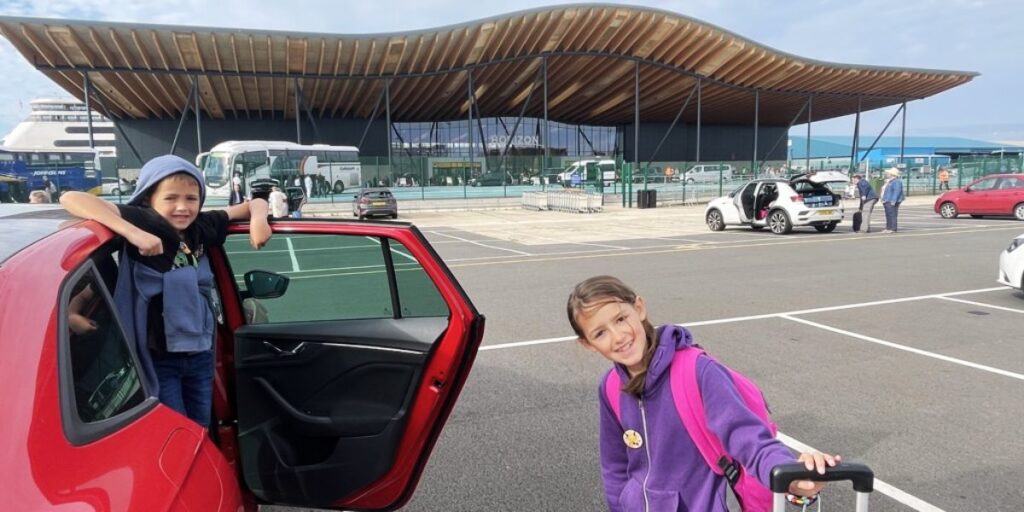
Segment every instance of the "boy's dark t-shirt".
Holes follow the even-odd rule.
[[[154,256],[142,256],[134,245],[127,244],[128,257],[163,273],[185,265],[198,265],[198,260],[209,248],[222,246],[226,238],[229,219],[226,211],[220,210],[200,212],[196,219],[184,232],[184,236],[180,236],[175,228],[157,212],[151,208],[127,205],[117,205],[122,218],[140,229],[156,236],[162,240],[164,250],[162,254]],[[149,302],[147,313],[147,346],[156,353],[166,354],[166,340],[163,313],[163,294],[156,294]]]

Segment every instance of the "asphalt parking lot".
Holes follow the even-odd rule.
[[[872,466],[878,479],[871,510],[1020,510],[1024,503],[1024,445],[1019,438],[1024,386],[1024,294],[995,284],[998,254],[1024,225],[1009,219],[940,219],[926,198],[903,205],[898,234],[853,234],[846,222],[830,235],[803,229],[783,237],[735,227],[713,234],[702,224],[702,207],[614,211],[585,215],[510,210],[442,213],[417,212],[402,216],[424,231],[488,321],[484,344],[459,402],[407,510],[604,510],[598,462],[596,424],[597,384],[608,363],[573,343],[563,304],[573,284],[594,274],[616,274],[646,298],[655,323],[685,324],[710,353],[754,379],[765,390],[786,444],[829,451]],[[852,509],[852,493],[845,483],[828,488],[823,509]],[[879,207],[873,224],[883,222]]]

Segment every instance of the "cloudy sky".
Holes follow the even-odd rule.
[[[971,83],[908,106],[908,134],[962,136],[991,140],[1024,140],[1024,2],[1010,0],[693,0],[681,1],[617,2],[647,6],[676,12],[720,26],[762,44],[803,57],[842,63],[971,71],[982,73]],[[0,14],[7,15],[165,24],[358,34],[426,29],[565,2],[526,0],[506,3],[463,0],[217,0],[179,0],[171,2],[100,0],[0,0]],[[7,134],[27,113],[30,99],[61,94],[61,90],[30,66],[5,39],[0,37],[0,66],[5,78],[0,84],[0,135]],[[815,134],[852,134],[852,117],[814,124]],[[864,128],[878,133],[895,108],[864,114]]]

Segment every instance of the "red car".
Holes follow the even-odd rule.
[[[250,511],[265,503],[323,508],[375,510],[398,508],[409,500],[434,444],[464,384],[483,335],[484,320],[441,260],[416,228],[406,224],[302,220],[272,223],[275,236],[261,252],[249,248],[246,224],[233,224],[224,248],[209,251],[219,296],[213,422],[209,431],[158,402],[140,368],[134,345],[127,340],[111,298],[118,268],[116,253],[124,242],[98,223],[71,218],[63,211],[36,205],[0,205],[0,373],[3,377],[0,434],[5,449],[0,471],[0,510],[179,511]],[[91,320],[87,329],[67,322],[70,307]]]
[[[1024,174],[999,174],[980,178],[962,189],[944,193],[935,201],[934,210],[944,218],[952,219],[961,214],[968,214],[975,217],[987,216],[1013,216],[1020,220],[1024,220]]]

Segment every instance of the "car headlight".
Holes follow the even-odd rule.
[[[1024,237],[1019,237],[1012,240],[1007,248],[1007,252],[1012,252],[1016,249],[1024,244]]]

